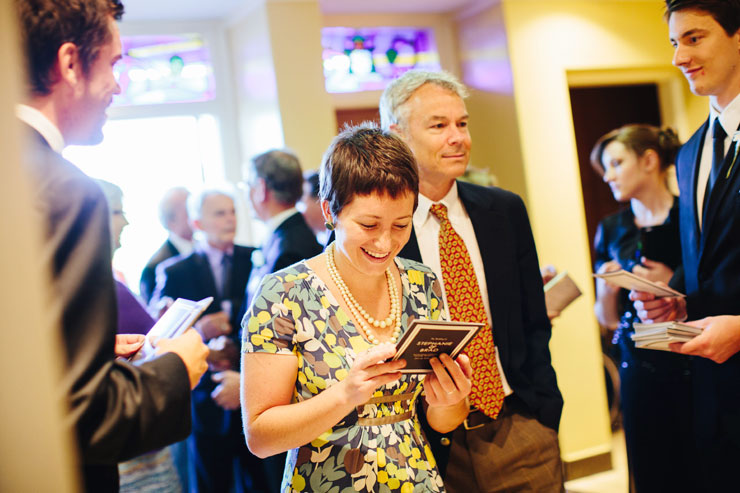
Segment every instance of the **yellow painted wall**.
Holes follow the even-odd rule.
[[[487,168],[496,178],[499,187],[518,193],[527,203],[528,197],[523,167],[519,132],[504,20],[501,5],[497,4],[483,11],[468,14],[458,20],[456,26],[458,37],[462,79],[470,89],[470,95],[466,103],[470,118],[470,131],[473,144],[472,148],[471,165],[480,168]]]
[[[554,323],[551,347],[554,363],[565,399],[565,406],[560,438],[564,460],[573,461],[609,449],[608,416],[602,401],[603,375],[599,351],[598,328],[592,309],[594,298],[589,249],[590,240],[587,236],[568,89],[569,73],[581,71],[605,71],[613,73],[646,70],[662,73],[673,70],[670,65],[672,53],[662,15],[664,3],[660,0],[629,1],[611,0],[592,1],[522,0],[503,0],[502,4],[511,60],[518,122],[530,216],[540,258],[568,270],[585,294]],[[696,120],[696,110],[683,113],[672,107],[665,114],[678,120],[665,122],[686,128]],[[687,101],[674,101],[686,92],[674,84],[673,104],[679,106]]]
[[[69,492],[78,491],[78,479],[73,468],[76,462],[71,430],[65,426],[63,415],[66,411],[66,397],[59,392],[63,353],[56,317],[60,313],[49,294],[47,276],[39,262],[41,249],[40,240],[41,225],[32,202],[29,183],[23,168],[21,126],[15,117],[13,108],[20,98],[22,72],[15,11],[13,2],[0,2],[0,65],[14,68],[0,74],[0,147],[3,151],[2,179],[0,189],[0,227],[12,241],[3,241],[0,259],[0,278],[5,281],[0,289],[0,309],[4,342],[0,349],[0,382],[3,392],[0,404],[0,492],[45,491]]]
[[[238,116],[241,151],[243,161],[272,148],[286,146],[293,150],[307,169],[316,167],[335,132],[336,124],[331,102],[325,91],[321,59],[320,29],[322,21],[317,1],[262,1],[228,25],[228,43],[231,55],[231,65]]]
[[[322,22],[318,1],[295,0],[269,1],[267,11],[280,110],[286,145],[295,151],[305,169],[317,168],[325,151],[336,132],[336,121],[329,96],[324,89],[321,40],[320,33]]]

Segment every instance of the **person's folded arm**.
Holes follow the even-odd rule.
[[[404,361],[379,362],[391,358],[395,353],[395,346],[388,344],[381,344],[357,355],[353,365],[346,377],[311,398],[296,403],[292,402],[298,371],[297,357],[288,354],[248,353],[243,354],[241,367],[242,383],[241,394],[244,431],[248,447],[254,455],[263,458],[296,448],[312,441],[337,424],[356,407],[368,401],[377,388],[399,379],[401,375],[398,371],[404,366]]]

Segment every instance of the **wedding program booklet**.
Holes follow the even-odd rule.
[[[633,325],[634,331],[631,337],[635,344],[635,347],[640,348],[670,351],[669,344],[675,342],[687,342],[702,333],[702,329],[678,322],[662,322],[649,324],[636,323]]]
[[[663,286],[638,276],[630,272],[623,270],[601,274],[592,274],[597,278],[601,278],[625,289],[648,292],[653,294],[658,297],[685,297],[685,295],[669,287]]]
[[[155,349],[151,343],[151,339],[169,339],[179,336],[187,330],[213,301],[213,297],[208,297],[198,301],[194,301],[181,298],[176,299],[173,303],[149,331],[146,335],[145,343],[141,348],[130,360],[146,360],[152,358],[155,353]]]
[[[579,288],[568,274],[567,271],[563,271],[550,280],[544,287],[546,305],[548,312],[560,312],[569,305],[582,294]]]
[[[408,365],[400,371],[404,373],[432,373],[430,360],[445,353],[454,358],[462,351],[467,344],[485,324],[479,323],[436,321],[414,319],[400,341],[396,345],[397,351],[392,360],[405,359]]]

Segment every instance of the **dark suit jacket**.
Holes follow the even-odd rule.
[[[525,206],[518,195],[496,188],[487,188],[458,181],[459,196],[471,220],[483,262],[491,311],[494,342],[498,348],[504,374],[514,392],[542,424],[557,431],[559,424],[563,403],[551,362],[549,347],[551,327],[545,308],[543,287],[536,250]],[[425,426],[436,459],[443,471],[449,455],[449,447],[439,445],[442,435]],[[422,261],[416,235],[412,233],[411,238],[398,256]]]
[[[104,195],[96,183],[50,148],[41,135],[29,128],[33,136],[27,163],[37,209],[43,222],[43,248],[41,260],[51,275],[52,298],[44,306],[58,308],[65,366],[59,389],[69,407],[67,421],[75,430],[83,467],[83,478],[88,491],[118,491],[117,462],[183,439],[189,434],[191,423],[186,411],[190,403],[190,386],[188,372],[182,360],[173,353],[168,353],[150,362],[136,366],[114,358],[114,347],[117,324],[116,298],[111,266],[111,252],[108,208]]]
[[[181,254],[168,238],[148,261],[142,272],[140,282],[140,293],[142,298],[148,303],[150,302],[156,286],[156,267],[163,261]]]
[[[164,261],[157,268],[157,285],[153,298],[153,303],[165,296],[175,299],[179,297],[195,300],[213,296],[214,300],[203,314],[209,314],[221,311],[223,298],[219,294],[207,256],[203,252],[196,251],[185,257],[178,256]],[[239,411],[226,411],[212,401],[210,394],[217,386],[211,379],[211,372],[207,371],[193,393],[194,430],[200,433],[227,434],[230,428],[232,419],[239,419]],[[230,336],[238,349],[240,346],[238,311],[243,301],[243,293],[252,268],[251,257],[253,248],[235,245],[234,250],[229,290],[234,296],[230,298],[231,306],[230,321],[232,328]],[[234,371],[240,370],[235,366]]]
[[[675,286],[687,294],[687,308],[689,321],[709,316],[740,314],[740,169],[740,159],[734,164],[730,177],[726,178],[735,149],[733,145],[716,182],[705,208],[701,231],[698,226],[695,206],[697,178],[704,138],[709,124],[707,120],[679,151],[676,164],[680,191],[680,229],[684,268],[685,286]],[[718,364],[701,357],[693,358],[692,370],[695,382],[695,420],[700,446],[709,447],[712,452],[708,454],[705,447],[700,452],[705,455],[713,453],[736,461],[740,459],[740,354],[736,354],[725,363]],[[718,461],[718,468],[724,465]]]
[[[245,293],[244,305],[240,313],[240,318],[244,315],[259,285],[259,282],[252,282],[252,278],[260,281],[265,275],[270,274],[301,261],[316,256],[324,250],[317,241],[314,233],[309,227],[301,213],[297,212],[283,221],[275,230],[265,243],[261,251],[265,263],[260,266],[255,265],[247,288],[254,286],[253,291]]]

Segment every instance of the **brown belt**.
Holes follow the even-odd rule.
[[[372,418],[362,417],[358,417],[357,424],[361,426],[378,426],[378,425],[394,423],[410,419],[413,415],[412,411],[408,411],[400,414],[394,414],[387,416],[383,416]],[[356,407],[358,414],[362,412],[365,405],[371,404],[390,403],[398,401],[410,401],[414,395],[413,393],[404,393],[406,394],[387,395],[371,398],[367,403]],[[406,407],[410,407],[410,402]]]
[[[483,427],[494,420],[475,407],[471,406],[467,418],[464,420],[463,425],[466,430],[471,430]],[[511,394],[505,398],[499,416],[502,416],[514,413],[528,414],[527,406],[519,397],[514,394]]]

